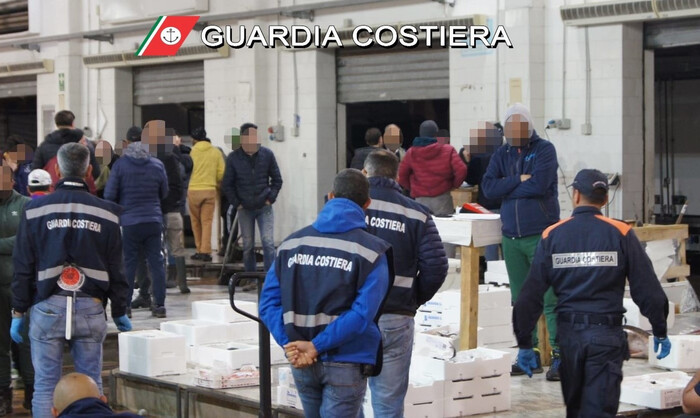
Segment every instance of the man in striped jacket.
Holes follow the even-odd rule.
[[[391,244],[393,249],[395,280],[383,309],[379,322],[383,346],[383,367],[380,375],[369,379],[374,415],[380,417],[403,417],[403,406],[408,384],[414,333],[414,318],[417,308],[432,298],[443,283],[447,274],[448,264],[443,244],[427,207],[403,195],[396,180],[399,166],[398,158],[391,151],[379,150],[373,152],[366,157],[363,171],[369,178],[371,202],[366,212],[368,231]]]

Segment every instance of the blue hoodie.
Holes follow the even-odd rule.
[[[390,280],[390,272],[386,254],[382,254],[362,285],[358,289],[350,309],[341,314],[312,339],[313,343],[323,362],[340,362],[366,364],[375,364],[381,336],[375,322],[378,313],[388,291]],[[360,206],[347,199],[335,197],[326,204],[311,228],[322,235],[332,236],[366,228],[364,212]],[[283,346],[291,341],[286,333],[283,317],[282,297],[279,278],[275,265],[280,263],[279,255],[268,272],[260,299],[260,316],[279,345]],[[330,303],[324,298],[328,295],[323,286],[319,284],[317,293],[308,295],[307,303],[321,307]],[[367,240],[379,239],[365,232]]]
[[[112,201],[122,206],[124,210],[121,216],[121,226],[128,226],[145,223],[162,223],[161,201],[168,196],[168,180],[163,163],[149,154],[144,144],[140,142],[130,143],[123,156],[116,161],[111,170],[109,179],[105,188],[104,199]]]

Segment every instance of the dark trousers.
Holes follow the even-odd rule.
[[[558,324],[558,336],[561,353],[560,373],[562,390],[567,409],[567,417],[615,417],[618,409],[623,361],[629,358],[629,353],[626,335],[621,326],[581,324],[560,320]]]
[[[10,336],[11,314],[11,297],[10,284],[0,286],[0,389],[9,387],[11,383],[11,340]],[[25,385],[31,386],[34,382],[34,369],[31,360],[30,344],[28,335],[29,323],[29,314],[25,312],[25,316],[21,332],[24,342],[18,345],[19,351],[19,364],[17,364],[17,368],[21,375]]]
[[[166,286],[165,279],[164,255],[162,249],[162,223],[148,223],[125,226],[122,229],[126,276],[130,286],[129,299],[130,304],[133,294],[135,275],[138,265],[139,253],[143,253],[147,262],[149,270],[151,274],[154,303],[157,306],[163,306],[165,299],[165,292]]]

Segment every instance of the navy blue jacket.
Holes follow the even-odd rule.
[[[183,188],[185,169],[174,153],[163,153],[156,158],[163,163],[166,174],[168,185],[168,192],[167,197],[160,202],[162,213],[164,214],[181,211],[183,197]]]
[[[111,315],[115,318],[125,315],[129,286],[124,275],[121,235],[119,221],[120,208],[114,204],[90,195],[84,180],[69,178],[58,181],[54,193],[27,203],[18,231],[13,255],[14,275],[12,284],[13,306],[18,312],[26,312],[34,304],[48,298],[59,290],[57,282],[64,264],[71,263],[81,268],[87,277],[81,291],[104,301],[111,300]]]
[[[549,226],[561,219],[558,198],[557,171],[558,165],[555,147],[550,142],[541,139],[535,131],[525,147],[514,147],[507,144],[500,147],[493,156],[479,186],[487,198],[494,199],[503,198],[500,211],[503,235],[510,238],[517,238],[540,234]],[[519,179],[522,174],[531,174],[531,178],[524,182]]]
[[[149,154],[140,142],[136,142],[129,145],[124,154],[114,165],[110,173],[109,179],[105,188],[104,198],[117,203],[124,208],[121,218],[121,225],[126,226],[150,222],[162,223],[161,201],[168,197],[168,180],[163,163]]]
[[[260,316],[278,343],[283,346],[289,342],[299,340],[312,341],[322,361],[367,364],[377,364],[381,336],[376,322],[383,302],[393,279],[389,244],[365,231],[365,220],[362,208],[348,199],[336,198],[326,203],[314,224],[292,234],[280,245],[276,259],[268,272],[260,300]]]
[[[74,402],[65,408],[57,417],[64,418],[78,418],[82,417],[99,418],[114,417],[137,418],[141,418],[141,416],[130,412],[114,413],[109,406],[98,398],[84,398]]]
[[[544,294],[551,285],[558,299],[556,312],[620,316],[624,315],[623,300],[626,278],[629,282],[632,299],[640,308],[641,313],[649,319],[655,336],[666,337],[667,331],[668,300],[653,270],[652,264],[631,227],[625,223],[604,217],[598,208],[587,206],[575,208],[573,216],[546,229],[537,248],[529,274],[514,307],[513,316],[514,331],[521,348],[532,348],[531,333],[542,312]]]
[[[13,187],[15,191],[19,193],[24,196],[29,196],[28,187],[28,175],[32,170],[30,161],[23,164],[19,164],[17,169],[14,175],[14,180],[15,182]]]
[[[241,147],[229,154],[226,160],[224,177],[222,183],[222,188],[230,204],[236,209],[240,204],[246,209],[261,209],[265,204],[266,200],[273,204],[276,199],[283,183],[279,168],[274,155],[270,149],[261,146],[259,150],[250,157]]]
[[[404,196],[398,183],[391,179],[380,177],[369,177],[371,202],[366,212],[367,231],[392,244],[394,264],[395,279],[382,313],[389,313],[413,316],[419,306],[431,299],[444,282],[448,268],[448,262],[442,241],[430,214],[429,209],[414,200]]]

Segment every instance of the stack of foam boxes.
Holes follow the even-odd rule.
[[[121,371],[138,375],[150,377],[181,374],[186,373],[186,344],[185,337],[173,333],[156,330],[145,330],[141,331],[123,332],[118,335],[119,351],[119,366]]]
[[[442,360],[420,356],[413,356],[410,374],[411,384],[405,400],[405,417],[459,417],[484,413],[491,413],[510,409],[511,396],[510,389],[510,366],[511,361],[509,353],[485,348],[457,352],[455,357],[449,360]]]
[[[277,403],[279,405],[291,407],[296,409],[303,410],[303,407],[296,387],[294,381],[291,369],[290,367],[280,367],[278,370]]]
[[[642,315],[640,309],[631,298],[623,298],[623,307],[625,308],[626,312],[624,316],[626,325],[633,326],[645,330],[652,330],[652,327],[648,319]],[[675,323],[675,304],[669,300],[669,313],[667,319],[667,326],[669,329],[673,327]]]
[[[515,345],[515,340],[512,331],[512,312],[510,291],[509,287],[489,285],[479,285],[477,345],[481,346],[496,347],[510,347]],[[445,332],[444,327],[449,327],[452,333],[459,334],[461,292],[451,290],[438,293],[429,301],[420,307],[415,317],[416,324],[415,328],[417,332],[424,332],[441,328],[441,332]]]
[[[193,320],[167,321],[161,323],[161,330],[183,335],[186,339],[188,355],[186,360],[193,366],[235,370],[247,365],[259,366],[258,323],[232,310],[228,299],[196,301],[192,304]],[[274,365],[286,361],[283,350],[271,339],[271,359]],[[237,306],[246,312],[257,316],[257,303],[237,300]]]

